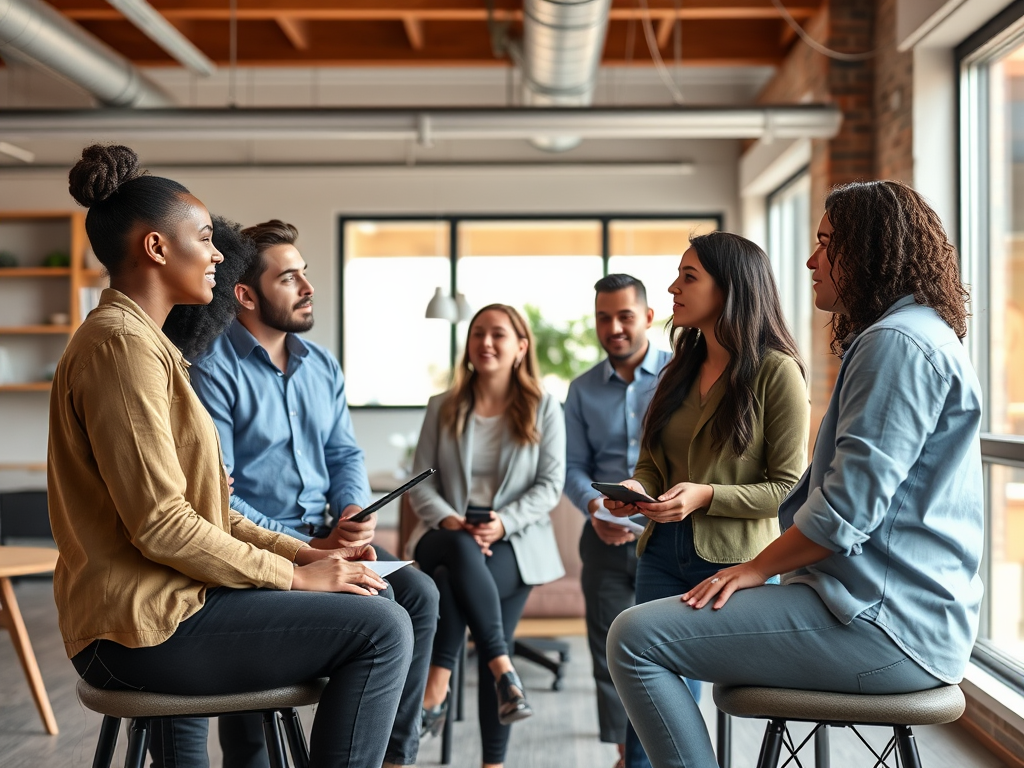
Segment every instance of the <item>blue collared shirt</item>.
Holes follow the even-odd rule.
[[[818,435],[810,467],[779,508],[783,530],[795,524],[806,537],[836,553],[783,579],[810,585],[837,618],[848,624],[858,616],[877,624],[905,652],[936,678],[952,684],[961,679],[977,633],[983,587],[978,572],[983,546],[984,496],[979,436],[981,413],[980,384],[961,341],[935,311],[906,296],[898,301],[878,321],[860,334],[847,349]]]
[[[647,353],[635,371],[633,383],[626,383],[616,372],[607,358],[574,380],[570,385],[565,405],[567,449],[567,464],[565,492],[574,505],[586,514],[589,502],[602,496],[590,486],[592,482],[618,482],[631,477],[639,456],[643,420],[656,388],[660,372],[670,360],[672,355],[649,344]]]
[[[276,367],[265,350],[241,323],[235,321],[192,366],[192,385],[213,418],[220,436],[224,462],[235,481],[230,506],[261,526],[309,541],[304,524],[324,525],[327,503],[336,514],[350,504],[367,505],[370,494],[362,450],[357,445],[345,395],[344,378],[336,360],[325,348],[288,333],[286,340],[290,360],[284,373]]]

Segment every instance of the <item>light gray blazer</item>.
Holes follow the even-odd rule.
[[[518,445],[507,434],[502,441],[499,459],[500,483],[494,499],[494,510],[499,514],[516,557],[521,577],[526,584],[537,585],[558,579],[565,574],[549,515],[559,501],[565,477],[565,427],[560,405],[551,394],[544,394],[538,408],[537,426],[541,436],[539,444]],[[421,483],[409,492],[411,505],[419,520],[406,546],[406,557],[412,558],[420,538],[429,530],[438,528],[441,520],[449,516],[464,516],[467,508],[473,449],[473,418],[468,419],[463,433],[458,439],[438,423],[441,407],[449,392],[430,398],[415,454],[413,475],[432,467],[437,470],[437,475]]]

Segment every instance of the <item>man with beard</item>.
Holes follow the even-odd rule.
[[[306,265],[295,244],[298,233],[293,225],[275,219],[243,230],[256,244],[258,257],[235,286],[235,296],[241,307],[237,319],[192,367],[192,385],[213,418],[220,436],[224,462],[235,483],[230,506],[265,528],[286,533],[321,549],[372,543],[377,516],[358,523],[347,521],[368,503],[370,491],[362,451],[356,442],[345,394],[344,376],[330,351],[297,335],[313,328],[313,287],[306,275]],[[417,761],[421,708],[438,614],[438,592],[431,579],[413,568],[403,568],[388,577],[396,601],[410,613],[415,635],[415,651],[385,759],[385,765],[410,765]],[[259,714],[221,717],[220,734],[226,768],[252,768],[269,765]],[[377,546],[378,560],[397,559]]]
[[[593,517],[602,508],[602,495],[591,486],[592,482],[618,482],[632,476],[638,458],[644,417],[656,387],[659,374],[672,354],[652,347],[645,333],[652,325],[654,310],[648,307],[643,282],[626,274],[611,274],[595,283],[596,334],[608,357],[571,383],[565,405],[567,448],[566,496],[587,516],[579,547],[583,565],[581,579],[585,600],[587,628],[597,692],[600,740],[618,745],[621,766],[623,762],[628,721],[609,674],[605,652],[608,629],[617,615],[634,604],[637,563],[633,534],[621,526]]]

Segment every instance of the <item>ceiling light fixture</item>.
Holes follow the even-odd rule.
[[[34,163],[36,157],[35,153],[4,141],[0,141],[0,153],[16,159],[28,164]]]

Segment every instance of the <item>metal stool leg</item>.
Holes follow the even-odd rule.
[[[783,743],[783,737],[786,727],[786,721],[772,719],[766,728],[756,768],[777,768]]]
[[[820,724],[814,736],[815,760],[815,764],[816,768],[830,768],[830,741],[829,726],[825,724]]]
[[[717,757],[719,768],[730,768],[731,764],[731,717],[720,710],[717,711]]]
[[[284,747],[278,723],[278,713],[274,711],[264,711],[263,716],[263,728],[269,756],[269,761],[271,768],[288,768],[284,752]]]
[[[910,726],[894,726],[893,730],[896,741],[899,754],[900,760],[904,768],[921,768],[921,763],[914,735]]]
[[[309,768],[309,753],[298,712],[294,707],[281,712],[284,730],[286,735],[293,765],[297,768]]]
[[[144,763],[149,725],[149,720],[142,718],[132,720],[128,735],[128,743],[125,761],[125,768],[144,768]]]
[[[93,768],[110,768],[115,749],[120,726],[120,718],[104,716],[101,727],[93,762]]]

